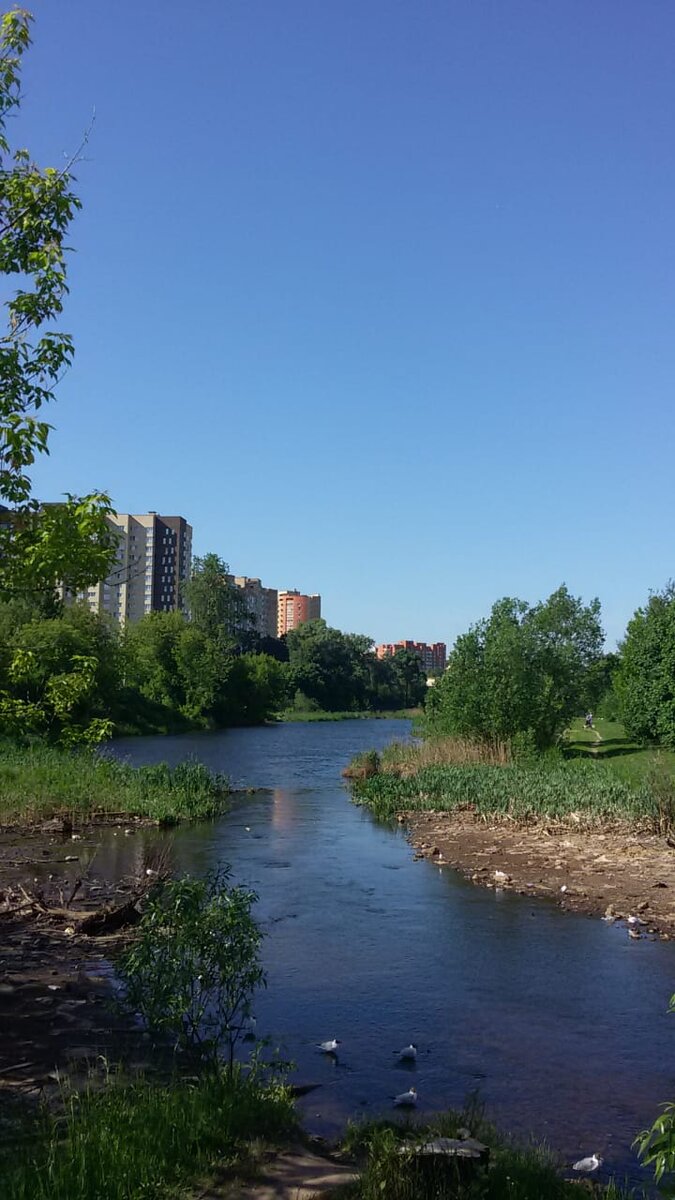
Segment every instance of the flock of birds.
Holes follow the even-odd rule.
[[[576,1161],[571,1168],[578,1173],[589,1174],[597,1170],[602,1164],[604,1160],[600,1155],[594,1154]],[[394,1106],[411,1108],[417,1106],[418,1094],[416,1087],[412,1086],[408,1090],[392,1097]],[[413,1063],[417,1061],[418,1048],[416,1044],[412,1042],[396,1053],[397,1060],[404,1063]],[[341,1039],[333,1038],[316,1044],[317,1048],[324,1054],[337,1058],[339,1048],[342,1044]]]

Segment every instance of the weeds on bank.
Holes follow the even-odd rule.
[[[87,751],[70,752],[38,742],[23,746],[0,740],[0,823],[29,822],[58,815],[77,820],[86,820],[97,815],[113,814],[142,816],[165,824],[214,816],[223,810],[230,790],[228,781],[223,775],[213,775],[203,764],[188,760],[171,769],[165,764],[136,768],[107,756]]]
[[[176,1197],[178,1185],[194,1179],[216,1163],[235,1168],[246,1163],[251,1141],[272,1140],[290,1132],[295,1126],[294,1106],[288,1089],[278,1083],[262,1083],[245,1078],[238,1069],[233,1074],[211,1073],[191,1082],[183,1080],[160,1086],[143,1079],[131,1083],[117,1077],[110,1078],[104,1090],[70,1094],[60,1115],[44,1110],[28,1141],[24,1143],[20,1158],[17,1148],[7,1146],[0,1161],[3,1200],[143,1200]]]
[[[579,1181],[562,1179],[555,1157],[545,1146],[519,1147],[504,1138],[484,1119],[480,1105],[472,1103],[467,1111],[442,1113],[430,1123],[381,1121],[352,1126],[345,1140],[345,1148],[363,1161],[361,1176],[345,1195],[351,1200],[406,1200],[578,1200],[581,1193]],[[463,1127],[467,1127],[472,1135],[489,1147],[489,1159],[486,1165],[444,1159],[442,1155],[417,1157],[414,1150],[431,1139],[442,1137],[456,1138]],[[613,1182],[594,1193],[608,1200],[629,1200],[630,1195]]]
[[[381,772],[367,779],[354,781],[353,792],[355,802],[367,805],[380,818],[391,818],[401,811],[471,812],[486,820],[514,820],[525,823],[546,820],[567,822],[578,827],[589,827],[610,821],[625,821],[649,831],[663,832],[670,827],[674,805],[669,804],[664,794],[652,791],[647,781],[634,788],[610,773],[583,762],[508,764],[499,767],[477,763],[464,765],[424,767],[409,777]]]

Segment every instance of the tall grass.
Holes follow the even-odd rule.
[[[206,767],[196,761],[186,761],[171,769],[165,764],[136,768],[107,756],[85,751],[69,752],[41,743],[22,746],[0,740],[0,823],[29,822],[60,815],[80,822],[99,815],[142,816],[164,824],[213,816],[222,811],[229,793],[229,784],[225,776],[212,774]]]
[[[237,1074],[232,1078],[211,1074],[196,1081],[159,1085],[143,1080],[127,1084],[113,1080],[100,1092],[71,1093],[60,1116],[45,1110],[33,1135],[19,1147],[3,1141],[0,1164],[2,1200],[151,1200],[183,1194],[181,1186],[217,1162],[235,1166],[247,1156],[247,1148],[254,1139],[272,1139],[291,1131],[296,1123],[290,1092],[279,1084],[264,1085]]]
[[[501,766],[513,761],[509,744],[499,741],[478,741],[458,736],[448,736],[421,742],[393,742],[381,752],[380,763],[382,771],[407,777],[425,767],[451,765],[482,764]]]
[[[390,818],[402,811],[470,812],[486,820],[515,820],[520,822],[561,821],[580,827],[590,827],[610,821],[627,822],[653,832],[664,832],[669,812],[663,794],[653,792],[646,782],[634,788],[593,763],[575,762],[549,764],[545,762],[532,764],[509,764],[499,767],[483,764],[425,767],[413,775],[381,773],[353,784],[354,800],[367,805],[381,818]]]

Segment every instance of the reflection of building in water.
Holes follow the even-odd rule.
[[[292,791],[275,788],[272,792],[272,827],[278,829],[290,829],[296,822],[297,813],[296,802],[296,794]]]

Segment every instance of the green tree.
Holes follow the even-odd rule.
[[[191,578],[183,586],[183,595],[188,608],[191,620],[195,627],[212,639],[225,641],[232,646],[244,644],[253,628],[253,619],[249,611],[243,591],[234,584],[229,574],[229,565],[214,553],[193,559]]]
[[[628,625],[626,636],[621,646],[621,660],[616,679],[616,685],[620,700],[622,718],[629,736],[639,740],[653,741],[675,749],[675,583],[670,582],[662,592],[651,595],[646,606],[637,610]]]
[[[505,598],[494,605],[489,618],[478,623],[458,638],[449,658],[448,670],[430,691],[427,701],[427,728],[433,733],[512,741],[516,736],[528,735],[540,749],[554,744],[571,718],[580,711],[586,697],[589,672],[601,656],[603,640],[598,600],[585,605],[562,586],[544,602],[532,607],[520,600]]]
[[[49,326],[61,315],[67,290],[66,235],[80,202],[72,190],[72,161],[62,169],[38,167],[24,148],[10,150],[7,134],[8,120],[19,107],[21,59],[30,44],[30,14],[16,7],[0,20],[0,274],[18,285],[4,305],[7,326],[0,333],[0,504],[12,506],[0,514],[0,593],[15,594],[31,590],[50,591],[62,578],[78,588],[105,576],[115,551],[106,518],[111,502],[100,492],[79,499],[69,496],[57,511],[41,508],[31,497],[31,482],[28,472],[37,455],[48,452],[50,425],[41,417],[44,406],[54,398],[54,387],[73,359],[72,337]]]
[[[423,703],[426,693],[426,676],[419,655],[412,651],[399,648],[391,658],[391,663],[394,676],[397,683],[400,699],[399,703],[406,707],[417,706]]]
[[[38,617],[12,627],[12,621],[6,621],[7,637],[0,645],[0,730],[15,737],[32,731],[62,743],[97,742],[110,735],[112,728],[110,714],[120,683],[120,658],[118,636],[111,624],[80,606],[66,609],[62,616],[49,618]]]
[[[253,891],[230,885],[226,870],[200,879],[186,877],[163,884],[149,900],[133,943],[119,964],[126,987],[126,1000],[132,1012],[141,1014],[152,1031],[173,1037],[176,1047],[188,1048],[197,1053],[208,1068],[217,1069],[220,1051],[226,1050],[229,1072],[233,1071],[236,1043],[247,1032],[250,1009],[256,990],[265,984],[265,975],[258,958],[262,936],[250,912],[257,897]]]
[[[328,626],[323,618],[303,623],[286,634],[290,667],[289,675],[291,693],[299,692],[326,711],[346,711],[364,709],[368,704],[370,681],[370,659],[372,655],[372,640],[361,635],[347,634]]]

